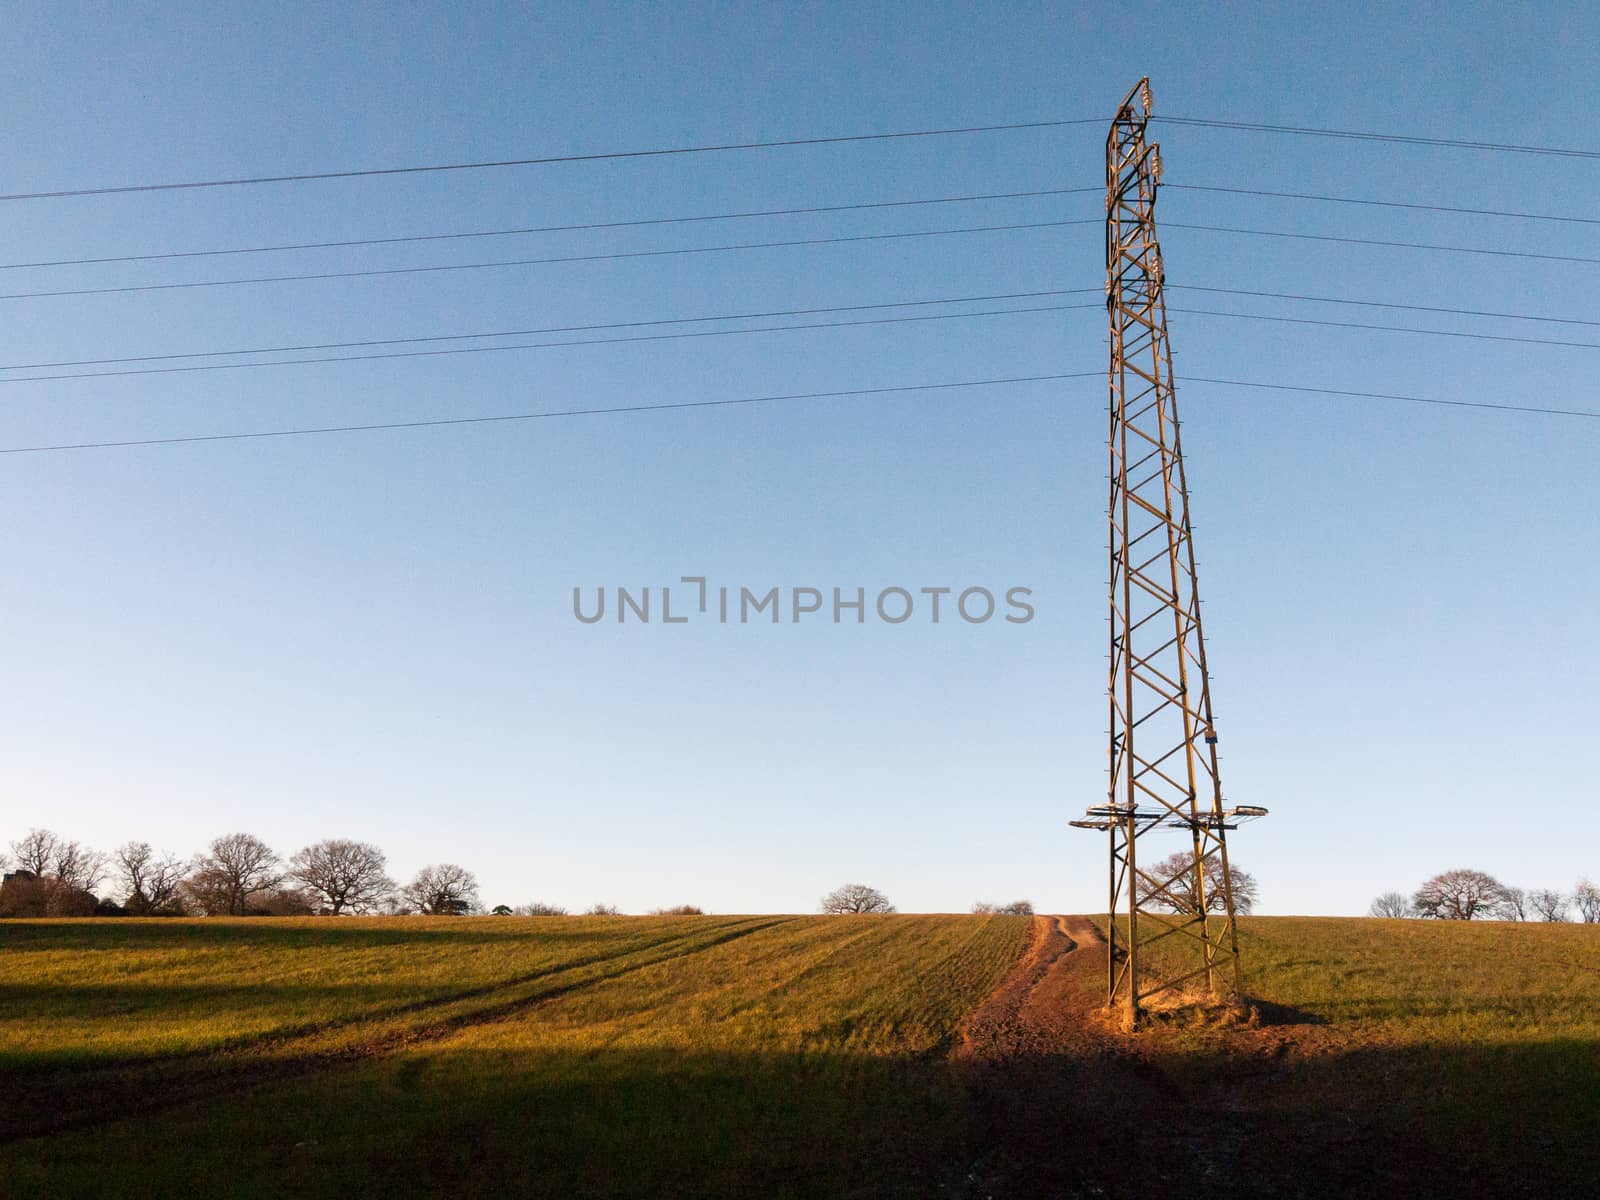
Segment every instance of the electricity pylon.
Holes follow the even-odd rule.
[[[1253,805],[1225,809],[1220,779],[1163,294],[1164,276],[1153,211],[1162,170],[1158,146],[1145,140],[1152,99],[1146,78],[1120,104],[1107,139],[1107,303],[1110,327],[1110,781],[1107,804],[1093,806],[1075,826],[1105,831],[1109,840],[1108,1004],[1135,1026],[1148,999],[1204,980],[1212,996],[1226,997],[1239,991],[1239,956],[1225,832],[1266,811]],[[1147,833],[1175,829],[1188,832],[1188,855],[1175,873],[1142,864],[1140,853]],[[1174,939],[1159,960],[1147,953],[1153,943]]]

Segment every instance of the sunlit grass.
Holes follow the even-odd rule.
[[[308,948],[307,960],[335,950],[325,967],[296,976],[292,948],[255,944],[275,989],[261,994],[281,1023],[348,1010],[355,990],[284,1006],[277,988],[293,977],[324,993],[333,980],[357,989],[369,964],[388,976],[377,1002],[391,1006],[405,985],[424,998],[448,988],[431,953],[456,939],[471,968],[452,982],[515,976],[543,963],[558,966],[548,977],[509,990],[534,1004],[463,1025],[354,1065],[326,1062],[265,1088],[76,1134],[18,1143],[0,1154],[0,1172],[56,1195],[145,1195],[201,1181],[237,1196],[347,1195],[354,1189],[389,1195],[746,1195],[753,1179],[766,1195],[928,1195],[957,1182],[971,1152],[965,1098],[945,1055],[960,1021],[1001,979],[1025,946],[1029,920],[1013,917],[866,916],[862,917],[452,921],[407,925],[395,942],[356,953],[328,944]],[[180,947],[166,961],[139,950],[144,970],[189,999],[189,1017],[150,1018],[176,1044],[193,1044],[214,1030],[199,998],[178,985],[203,979]],[[238,1053],[269,1066],[304,1047],[368,1035],[341,1028]],[[66,981],[78,1029],[116,1015],[84,1008],[81,974]],[[49,989],[36,962],[33,1020],[47,1019]],[[616,953],[586,966],[560,966],[609,940]],[[508,943],[484,960],[474,929]],[[232,941],[223,952],[242,970],[252,952]],[[322,925],[277,923],[298,937],[315,938]],[[108,967],[116,955],[113,929],[102,950]],[[148,1044],[129,1032],[119,1044]]]

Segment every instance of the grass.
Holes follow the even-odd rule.
[[[1580,1195],[1592,1192],[1600,1155],[1593,1133],[1600,1104],[1600,926],[1334,918],[1243,918],[1239,928],[1245,993],[1286,1023],[1243,1034],[1179,1024],[1160,1029],[1148,1040],[1168,1078],[1221,1106],[1249,1112],[1261,1137],[1242,1153],[1260,1177],[1279,1180],[1349,1170],[1356,1189],[1387,1173],[1396,1180],[1417,1175],[1469,1180],[1465,1195]],[[1348,1162],[1330,1167],[1325,1150],[1330,1141],[1344,1145]]]
[[[32,1076],[28,1107],[67,1125],[86,1118],[69,1097],[178,1098],[182,1103],[101,1129],[11,1142],[0,1161],[18,1194],[144,1196],[183,1186],[238,1196],[341,1196],[355,1189],[391,1195],[503,1195],[511,1179],[521,1195],[746,1195],[756,1179],[765,1195],[927,1195],[958,1180],[969,1153],[964,1098],[945,1058],[959,1021],[1007,972],[1027,938],[1028,919],[894,916],[862,918],[475,919],[470,921],[174,923],[170,934],[119,923],[34,923],[21,936],[28,982],[5,992],[6,1061]],[[251,1007],[245,971],[258,959],[261,979],[247,1038],[229,1030]],[[128,979],[138,1005],[121,1010],[118,979]],[[19,926],[0,926],[0,945],[14,946]],[[459,953],[464,968],[452,985],[447,965]],[[188,1058],[150,1055],[160,1045]]]
[[[0,1195],[129,1198],[184,1191],[233,1196],[866,1197],[965,1196],[990,1133],[949,1053],[961,1021],[1004,977],[1026,943],[1028,918],[969,916],[0,922],[0,1055],[9,1101],[0,1111]],[[1141,1037],[1136,1052],[1164,1081],[1149,1094],[1173,1108],[1180,1133],[1199,1112],[1215,1135],[1180,1160],[1216,1181],[1233,1172],[1230,1196],[1430,1195],[1429,1181],[1457,1180],[1455,1196],[1587,1195],[1600,1164],[1592,1128],[1600,1103],[1600,927],[1256,917],[1240,923],[1249,992],[1283,1022],[1249,1030],[1167,1025]],[[1068,1081],[1066,1108],[1049,1114],[1034,1154],[1079,1154],[1105,1097],[1070,1080],[1124,1081],[1114,1060],[1082,1069],[1065,1051],[1038,1064]]]

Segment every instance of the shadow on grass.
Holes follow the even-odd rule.
[[[638,1197],[893,1197],[1145,1197],[1180,1189],[1227,1198],[1530,1197],[1590,1195],[1600,1165],[1592,1118],[1600,1101],[1600,1054],[1593,1043],[1553,1041],[1487,1048],[1361,1049],[1285,1065],[1268,1055],[1190,1053],[1184,1063],[1131,1061],[1124,1055],[1034,1056],[974,1067],[937,1057],[602,1046],[560,1049],[518,1044],[514,1025],[496,1048],[423,1047],[89,1130],[0,1148],[0,1173],[20,1195],[142,1197],[174,1190],[244,1197]]]
[[[146,1108],[172,1107],[321,1071],[443,1037],[472,1025],[500,1020],[534,1006],[669,960],[676,961],[786,922],[790,917],[701,920],[688,930],[673,929],[654,943],[623,945],[484,984],[383,1006],[366,1006],[355,1012],[224,1039],[213,1045],[178,1054],[55,1060],[35,1053],[22,1059],[28,1070],[9,1070],[9,1102],[0,1108],[0,1142],[105,1123],[105,1105],[138,1104]],[[255,989],[265,1003],[272,989]]]

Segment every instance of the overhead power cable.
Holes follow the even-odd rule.
[[[928,298],[854,305],[841,305],[616,322],[369,339],[338,342],[298,343],[213,350],[0,364],[0,372],[42,370],[325,351],[575,333],[789,317],[941,305],[1038,299],[1103,292],[1100,287]],[[1221,295],[1286,300],[1396,310],[1600,327],[1600,320],[1550,317],[1530,314],[1254,290],[1167,283],[1167,289]],[[1413,332],[1448,332],[1382,325],[1357,325],[1353,327]],[[1207,313],[1211,310],[1175,308],[1171,311]]]
[[[1062,128],[1106,123],[1106,117],[1088,117],[843,135],[693,145],[630,150],[404,166],[242,176],[209,179],[45,190],[0,194],[0,201],[21,201],[363,178],[678,156]],[[1395,134],[1162,115],[1152,119],[1176,125],[1389,143],[1592,159],[1600,157],[1600,151]]]
[[[1444,399],[1401,394],[1394,394],[1203,377],[1185,374],[1179,383],[1205,383],[1237,387],[1324,395],[1342,397],[1390,400],[1438,406],[1471,408],[1522,413],[1600,419],[1600,411],[1563,409],[1490,402]]]
[[[1042,229],[1102,223],[1100,218],[1009,224],[945,229],[733,244],[728,245],[543,257],[524,259],[336,272],[306,273],[228,279],[11,293],[0,293],[1,300],[135,293],[271,283],[420,274],[552,264],[571,263],[743,251],[759,249],[900,240],[927,237]]]
[[[1434,336],[1570,348],[1600,349],[1600,343],[1545,339],[1491,334],[1479,332],[1446,330],[1286,316],[1179,307],[1174,307],[1168,310],[1177,313],[1314,326]]]
[[[393,351],[365,354],[306,357],[253,362],[136,368],[116,370],[21,376],[0,379],[0,385],[15,383],[251,369],[297,365],[454,356],[590,346],[833,329],[849,327],[915,323],[980,317],[1058,312],[1073,309],[1102,309],[1101,302],[1084,304],[1043,306],[895,317],[766,326],[726,330],[706,330],[596,338],[530,344],[526,343],[427,350]]]
[[[1497,318],[1535,322],[1568,324],[1600,327],[1600,320],[1555,317],[1489,310],[1409,304],[1404,303],[1265,291],[1222,288],[1166,283],[1166,289],[1261,298],[1265,298],[1432,313]]]
[[[23,454],[199,443],[519,422],[570,417],[740,406],[814,399],[841,398],[996,386],[1105,377],[1103,369],[1093,371],[915,385],[654,404],[614,406],[512,414],[214,434],[39,445],[0,448],[0,454]],[[1235,387],[1354,398],[1374,399],[1520,413],[1600,419],[1600,411],[1576,410],[1291,385],[1187,375],[1184,381]]]
[[[166,252],[24,262],[0,263],[0,270],[122,263],[429,242],[696,223],[781,216],[821,214],[856,211],[1104,192],[1103,186],[969,195],[923,199],[746,211],[715,214],[446,233],[267,245],[263,246]]]
[[[240,440],[515,422],[582,416],[723,407],[795,401],[996,386],[1104,376],[1104,370],[1088,372],[1017,377],[725,399],[587,408],[488,416],[452,418],[220,434],[0,448],[0,454],[12,454]]]
[[[1316,194],[1230,187],[1187,184],[1163,183],[1162,188],[1272,198],[1282,198],[1352,205],[1403,209],[1428,212],[1473,215],[1567,223],[1600,224],[1600,218],[1534,213],[1522,211],[1487,209]]]
[[[42,369],[287,353],[526,336],[537,336],[621,329],[815,315],[821,314],[1053,297],[1102,292],[1102,287],[1007,293],[832,306],[603,323],[377,339],[342,342],[307,343],[222,350],[12,364],[0,366],[0,371]]]
[[[1594,150],[1453,139],[1435,137],[1282,125],[1161,115],[1152,118],[1154,122],[1179,125],[1242,131],[1356,140],[1396,144],[1591,159],[1600,158],[1600,151]]]
[[[864,134],[701,145],[410,166],[251,176],[175,182],[162,182],[0,194],[0,201],[34,200],[334,180],[605,161],[624,160],[879,141],[900,140],[1054,128],[1104,123],[1105,118],[1085,118],[898,131]]]
[[[1401,248],[1589,264],[1600,263],[1600,258],[1551,254],[1427,243],[1360,238],[1345,236],[1326,235],[1163,221],[1163,227],[1236,234],[1374,246],[1392,248]]]

